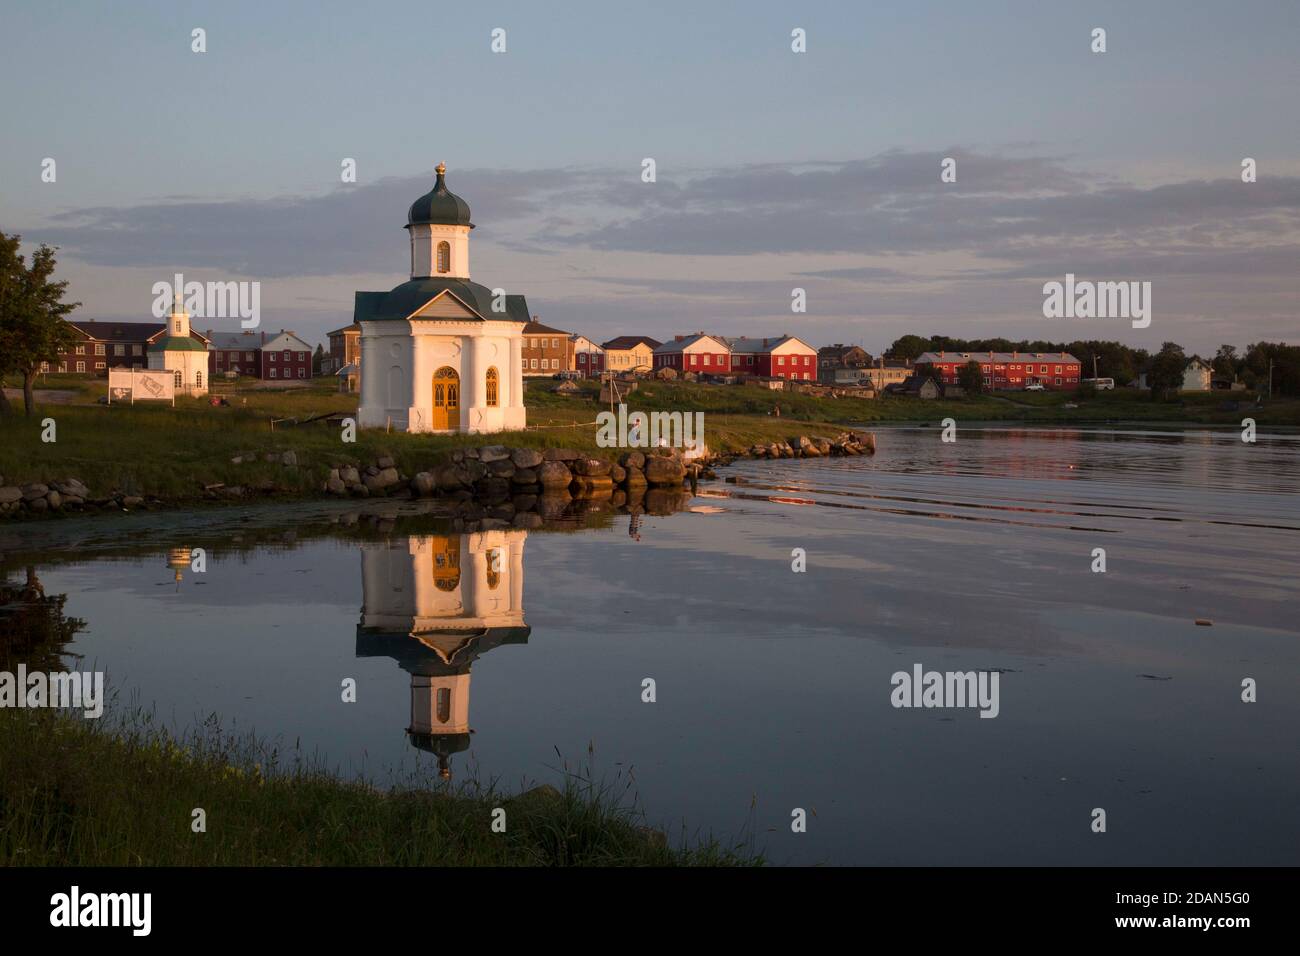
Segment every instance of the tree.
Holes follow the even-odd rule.
[[[323,362],[325,353],[322,345],[318,344],[313,356],[312,363],[312,372],[313,376],[320,376],[322,373]]]
[[[67,280],[50,281],[56,264],[55,250],[44,244],[31,255],[30,267],[19,251],[21,236],[0,234],[0,377],[9,372],[22,374],[25,414],[29,417],[35,413],[34,382],[43,362],[55,362],[61,350],[70,349],[78,338],[76,331],[63,318],[81,304],[61,302],[67,286]],[[7,402],[0,409],[7,410]]]
[[[932,345],[930,340],[916,335],[904,335],[895,341],[885,353],[885,357],[897,360],[913,361],[925,352],[931,350]]]
[[[1161,399],[1177,392],[1183,385],[1187,359],[1181,346],[1172,342],[1165,342],[1160,351],[1152,361],[1147,375],[1147,379],[1153,399]]]
[[[8,299],[17,293],[18,287],[17,277],[21,269],[21,261],[18,254],[20,239],[17,235],[9,236],[0,231],[0,418],[12,415],[12,407],[4,390],[4,380],[7,375],[18,370],[15,359],[17,344],[10,341],[16,332],[16,328],[11,330],[7,317],[9,313]]]
[[[1223,344],[1219,348],[1212,362],[1214,372],[1221,376],[1235,380],[1238,370],[1235,345]]]
[[[964,365],[958,373],[958,383],[967,395],[977,395],[983,391],[983,374],[979,362],[972,360]]]
[[[1300,395],[1300,347],[1279,343],[1259,342],[1248,345],[1243,361],[1244,370],[1243,377],[1254,384],[1262,394],[1269,394],[1271,373],[1272,396]]]

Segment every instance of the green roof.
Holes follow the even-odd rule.
[[[445,167],[439,165],[434,189],[417,199],[411,206],[408,212],[408,225],[431,224],[474,226],[470,220],[470,207],[465,201],[448,190],[445,183],[444,173]]]
[[[492,310],[493,292],[483,285],[462,279],[444,279],[429,277],[407,281],[387,292],[371,292],[359,291],[355,293],[354,322],[365,321],[405,320],[442,292],[451,293],[482,320],[528,322],[529,313],[525,297],[521,295],[506,295],[504,315]]]
[[[148,345],[148,352],[181,351],[193,351],[206,352],[208,348],[192,337],[168,336]]]

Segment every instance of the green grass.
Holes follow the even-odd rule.
[[[680,382],[642,382],[627,400],[629,407],[646,411],[699,410],[706,412],[706,425],[725,422],[730,416],[768,417],[778,405],[782,421],[834,424],[933,422],[949,416],[959,420],[1014,421],[1057,423],[1100,421],[1235,424],[1248,413],[1261,424],[1300,425],[1300,399],[1267,400],[1263,408],[1246,410],[1255,399],[1254,393],[1188,393],[1171,402],[1152,401],[1147,393],[1124,389],[1096,393],[1095,397],[1083,398],[1072,392],[999,392],[949,401],[890,396],[876,399],[824,398],[768,390],[757,386],[715,386]],[[541,414],[584,408],[599,411],[595,401],[599,386],[593,382],[582,382],[580,397],[561,397],[539,388],[529,393],[530,416],[535,408]],[[1219,408],[1227,399],[1241,403],[1242,412],[1223,411]]]
[[[320,386],[276,391],[240,387],[228,393],[232,407],[215,407],[196,399],[178,400],[175,408],[163,403],[96,405],[93,390],[85,402],[43,405],[31,419],[20,414],[0,422],[0,474],[7,483],[46,481],[72,476],[86,482],[94,494],[106,495],[110,490],[156,496],[173,501],[200,499],[204,485],[257,486],[260,481],[273,481],[284,495],[316,495],[330,468],[343,463],[367,463],[388,454],[407,475],[426,469],[452,448],[493,443],[519,447],[570,447],[603,457],[613,457],[612,450],[597,447],[594,421],[600,409],[592,397],[565,399],[550,393],[550,379],[529,383],[529,430],[496,434],[433,436],[359,429],[355,443],[342,443],[339,429],[323,422],[294,427],[282,421],[272,427],[272,419],[303,418],[330,412],[355,413],[357,399]],[[807,424],[759,415],[707,414],[705,436],[711,448],[720,452],[740,450],[758,441],[772,441],[808,430]],[[300,465],[293,469],[261,460],[264,453],[294,450]],[[56,420],[56,442],[43,443],[41,421],[48,416]],[[251,454],[258,460],[233,464],[230,459]],[[822,422],[821,431],[832,435],[837,426]],[[633,403],[633,408],[653,410],[662,406]],[[710,398],[704,386],[691,386]]]
[[[360,430],[355,444],[343,444],[338,428],[322,422],[294,427],[283,419],[356,412],[357,396],[338,393],[331,382],[319,379],[304,387],[278,389],[218,383],[216,393],[229,397],[231,407],[214,407],[199,399],[178,400],[176,407],[151,403],[105,406],[96,404],[104,383],[68,376],[49,376],[51,388],[76,382],[84,388],[70,404],[43,404],[35,416],[0,420],[0,474],[8,484],[78,477],[100,496],[114,490],[180,502],[201,500],[205,484],[250,487],[273,481],[280,496],[316,496],[331,467],[341,464],[366,464],[383,455],[391,456],[406,475],[429,467],[454,447],[492,443],[535,448],[568,447],[607,458],[612,451],[596,446],[596,414],[605,409],[597,401],[598,383],[581,382],[577,396],[555,395],[551,378],[530,380],[527,386],[528,430],[491,435],[428,436]],[[1081,400],[1069,393],[1004,393],[961,400],[925,401],[917,398],[825,399],[749,386],[724,386],[646,381],[626,399],[633,411],[704,411],[706,441],[714,452],[727,453],[801,434],[830,437],[848,424],[956,420],[1061,424],[1089,422],[1238,425],[1247,414],[1261,425],[1300,425],[1300,399],[1277,399],[1256,410],[1248,403],[1253,396],[1231,395],[1243,403],[1240,412],[1219,410],[1229,393],[1188,395],[1176,402],[1157,402],[1124,389]],[[294,450],[300,467],[290,468],[260,460],[265,453]],[[43,443],[41,421],[48,416],[56,421],[57,441]],[[230,459],[252,453],[259,460],[234,465]]]
[[[675,847],[661,834],[645,829],[630,797],[630,780],[596,783],[589,771],[563,772],[564,789],[540,788],[512,797],[473,785],[428,787],[418,774],[390,789],[346,781],[291,749],[283,751],[253,737],[224,734],[214,719],[183,739],[174,739],[141,710],[124,719],[88,720],[51,711],[0,709],[0,865],[61,866],[140,865],[229,866],[601,866],[738,865],[762,863],[747,841],[730,849],[711,839],[689,841],[684,833]],[[506,809],[506,832],[492,832],[493,809]],[[195,807],[206,812],[206,833],[190,829]]]

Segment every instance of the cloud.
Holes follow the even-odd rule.
[[[1300,177],[1268,177],[1249,185],[1232,178],[1137,185],[1078,171],[1059,155],[1017,156],[957,148],[887,152],[865,159],[659,171],[658,183],[641,183],[638,168],[551,168],[528,171],[453,169],[448,185],[471,202],[475,223],[475,274],[508,281],[529,295],[530,305],[554,324],[602,334],[638,330],[661,336],[700,327],[728,331],[822,328],[841,341],[863,324],[876,335],[922,323],[929,332],[996,335],[1023,328],[1041,309],[1041,282],[1070,273],[1098,280],[1153,279],[1166,336],[1218,322],[1225,309],[1254,326],[1253,335],[1294,336],[1294,310],[1285,299],[1300,292]],[[60,245],[67,257],[97,267],[150,269],[274,280],[293,292],[285,306],[329,311],[331,323],[351,308],[346,294],[330,309],[339,281],[402,275],[407,258],[404,216],[409,203],[433,185],[428,173],[333,189],[322,195],[214,202],[175,198],[129,207],[100,207],[65,213],[38,227],[21,230],[26,239]],[[790,288],[807,285],[811,308],[805,317],[789,313]],[[957,160],[957,183],[940,183],[940,163],[949,155]]]

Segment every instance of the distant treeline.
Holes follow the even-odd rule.
[[[1266,342],[1252,343],[1242,352],[1232,345],[1221,345],[1213,358],[1188,354],[1177,343],[1165,342],[1158,353],[1131,347],[1117,341],[1079,340],[1067,342],[1036,341],[1014,341],[1004,338],[969,340],[937,335],[929,337],[904,335],[893,342],[885,354],[886,358],[913,360],[926,351],[967,352],[1010,351],[1047,353],[1067,351],[1081,360],[1083,377],[1093,377],[1095,356],[1097,376],[1113,378],[1120,387],[1134,382],[1141,374],[1172,370],[1177,363],[1200,357],[1212,364],[1215,375],[1267,393],[1270,359],[1273,363],[1273,395],[1300,395],[1300,346]]]

